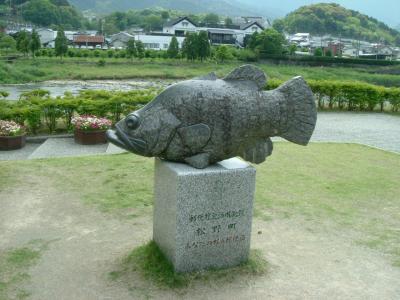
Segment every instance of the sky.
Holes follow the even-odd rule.
[[[400,25],[400,0],[331,0],[327,1],[321,0],[238,0],[236,1],[264,8],[269,8],[274,11],[273,15],[283,16],[301,6],[323,2],[335,2],[347,8],[359,11],[364,14],[368,15],[386,23],[387,24],[394,27]]]

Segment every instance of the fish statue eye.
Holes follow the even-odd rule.
[[[137,115],[132,114],[128,116],[125,121],[126,125],[129,129],[134,130],[138,128],[140,124],[140,123],[139,119]]]

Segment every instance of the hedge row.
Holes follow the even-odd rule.
[[[309,80],[308,83],[315,95],[319,109],[336,109],[354,111],[354,110],[365,111],[367,110],[372,111],[378,107],[380,111],[384,111],[385,105],[389,104],[392,112],[398,112],[400,109],[400,88],[389,88],[365,83],[359,82],[322,81]],[[284,82],[283,81],[275,80],[270,80],[267,85],[266,90],[274,89]]]
[[[65,129],[71,129],[71,118],[76,114],[90,114],[110,118],[114,123],[119,121],[122,116],[144,105],[154,98],[158,91],[154,89],[138,90],[125,92],[97,91],[92,90],[82,91],[79,95],[74,96],[70,93],[65,93],[64,97],[51,98],[48,91],[38,90],[22,94],[18,101],[0,101],[0,119],[7,120],[13,120],[22,125],[26,125],[30,133],[35,134],[44,125],[50,133],[54,132],[60,124]]]
[[[77,97],[68,92],[63,97],[51,98],[48,91],[38,90],[22,94],[19,101],[0,101],[0,119],[11,120],[26,125],[32,134],[36,134],[39,129],[46,126],[48,132],[54,132],[59,125],[66,129],[71,129],[71,118],[76,114],[91,114],[110,118],[114,123],[120,120],[122,116],[148,103],[160,91],[153,89],[137,90],[125,92],[105,91],[82,91]],[[400,108],[400,88],[389,88],[363,83],[356,83],[333,81],[307,81],[314,93],[320,109],[371,110],[378,108],[383,111],[386,104],[390,104],[391,111],[398,112]],[[269,80],[265,90],[274,89],[284,82],[277,80]]]

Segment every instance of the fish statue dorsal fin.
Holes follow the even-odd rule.
[[[257,86],[260,90],[264,88],[266,84],[267,80],[265,73],[259,68],[252,65],[246,65],[239,67],[234,70],[225,77],[224,80],[229,81],[237,80],[246,81],[251,81],[255,82]]]
[[[200,76],[193,79],[195,80],[210,80],[214,81],[217,80],[217,77],[215,73],[213,72],[210,73],[206,75]]]

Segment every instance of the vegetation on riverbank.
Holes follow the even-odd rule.
[[[0,63],[0,83],[4,84],[34,82],[49,80],[63,80],[72,79],[76,80],[105,79],[152,78],[179,79],[189,78],[215,71],[218,76],[223,76],[236,67],[245,63],[241,61],[227,61],[222,64],[212,61],[195,62],[183,60],[157,59],[150,58],[146,59],[106,58],[103,64],[99,64],[99,58],[66,58],[61,61],[59,58],[38,58],[34,60],[26,59],[19,59],[10,64],[6,63]],[[328,80],[359,81],[386,86],[400,86],[399,74],[400,66],[374,67],[317,67],[286,65],[279,65],[261,62],[255,64],[264,70],[269,77],[281,80],[286,80],[294,76],[300,75],[309,80]]]

